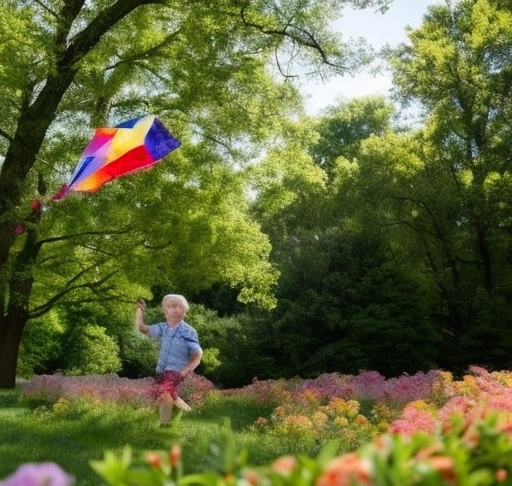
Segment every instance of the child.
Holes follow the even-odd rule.
[[[200,363],[202,356],[202,350],[199,343],[197,331],[183,320],[190,307],[184,296],[175,294],[169,294],[164,297],[162,303],[162,308],[166,321],[147,326],[144,322],[145,303],[143,299],[138,299],[135,317],[135,325],[138,330],[160,342],[160,350],[156,370],[157,376],[155,382],[155,396],[159,404],[159,415],[161,427],[169,424],[172,414],[173,405],[188,412],[191,408],[177,395],[177,387]]]

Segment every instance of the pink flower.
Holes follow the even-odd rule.
[[[9,477],[5,481],[0,482],[0,486],[71,486],[74,482],[73,478],[65,473],[57,464],[48,462],[36,464],[34,463],[29,463],[22,465]]]
[[[298,463],[296,458],[290,455],[286,455],[279,458],[274,461],[271,466],[272,470],[282,475],[288,476],[291,473]]]
[[[22,234],[26,231],[26,226],[20,223],[18,223],[14,225],[13,231],[14,235],[18,236]]]
[[[393,434],[410,436],[419,432],[431,433],[435,430],[437,422],[432,413],[426,410],[416,408],[416,402],[412,402],[405,407],[400,418],[394,421],[389,428],[389,432]]]

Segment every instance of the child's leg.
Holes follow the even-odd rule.
[[[173,400],[171,396],[167,394],[162,396],[159,405],[159,413],[160,423],[163,425],[167,424],[170,422],[172,415]]]
[[[187,412],[191,410],[191,408],[182,398],[178,396],[175,400],[174,398],[174,405],[175,405],[182,410]]]

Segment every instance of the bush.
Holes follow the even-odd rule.
[[[76,339],[72,351],[69,356],[69,360],[65,372],[72,375],[101,374],[118,372],[121,368],[121,361],[119,355],[119,346],[113,338],[107,335],[104,328],[96,325],[89,325],[82,334],[75,335]]]
[[[125,377],[135,379],[154,376],[156,364],[158,359],[158,347],[155,341],[134,331],[120,337],[122,367],[119,374]]]

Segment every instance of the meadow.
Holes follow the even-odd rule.
[[[76,486],[121,485],[161,486],[175,484],[249,485],[253,484],[339,486],[346,484],[375,484],[404,486],[408,484],[463,484],[467,485],[512,484],[512,372],[491,372],[473,366],[460,380],[445,372],[436,370],[388,379],[375,372],[365,372],[355,376],[325,374],[313,379],[255,381],[241,389],[219,390],[201,376],[191,376],[179,393],[194,407],[191,413],[176,413],[171,428],[159,428],[156,408],[148,399],[149,379],[131,380],[113,375],[69,376],[37,376],[11,390],[0,391],[0,478],[12,477],[19,466],[29,463],[55,463],[74,479]]]

